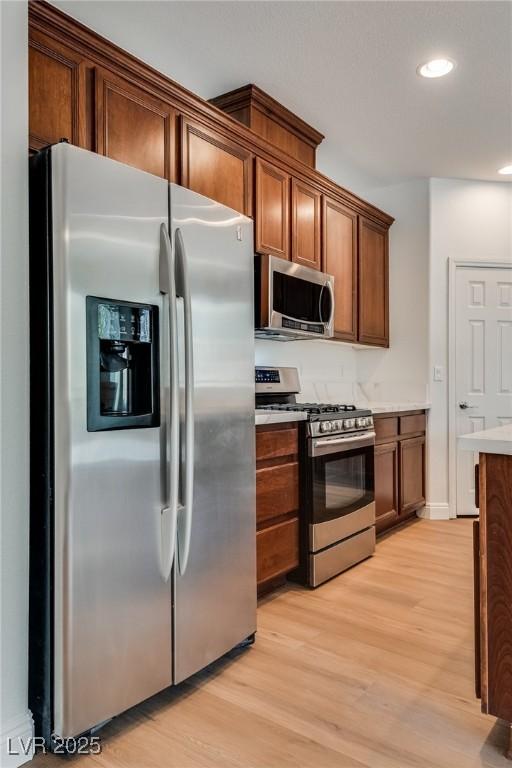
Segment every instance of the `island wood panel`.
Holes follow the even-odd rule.
[[[181,180],[183,185],[248,216],[252,216],[252,154],[226,136],[224,136],[186,118],[182,118],[181,146]]]
[[[85,146],[86,127],[86,69],[82,57],[71,49],[51,39],[39,32],[35,31],[30,34],[29,49],[29,149],[35,151],[64,139],[77,146]]]
[[[331,198],[323,196],[322,204],[322,270],[328,274],[334,276],[335,307],[334,320],[334,336],[339,339],[349,341],[357,341],[357,214],[350,209]]]
[[[361,343],[389,347],[389,318],[388,295],[389,270],[388,263],[388,234],[386,228],[364,217],[359,217],[359,268],[358,272],[359,286],[359,329],[358,338]]]
[[[96,84],[96,146],[98,152],[111,158],[172,181],[176,180],[175,129],[176,114],[174,109],[164,102],[153,97],[124,80],[104,70],[98,69],[95,76]]]
[[[481,620],[480,615],[480,593],[481,589],[480,582],[480,524],[478,520],[473,520],[473,564],[474,586],[474,637],[475,659],[475,694],[477,698],[481,698],[481,653],[480,648],[481,644],[480,639]]]
[[[475,617],[481,626],[480,640],[480,670],[482,710],[512,724],[512,501],[512,456],[493,454],[480,454],[480,595],[479,616]]]
[[[375,446],[375,497],[376,519],[376,529],[379,533],[398,522],[399,511],[398,466],[399,462],[398,445],[396,441]]]
[[[400,455],[400,515],[405,515],[425,505],[425,436],[419,436],[400,441],[399,445]]]
[[[313,187],[293,178],[292,183],[292,261],[314,269],[320,269],[321,265],[321,194]]]
[[[256,157],[256,186],[255,209],[255,250],[259,253],[268,253],[286,259],[290,259],[290,176],[286,172]]]

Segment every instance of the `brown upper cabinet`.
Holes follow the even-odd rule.
[[[67,139],[71,144],[84,146],[85,72],[80,55],[60,43],[36,31],[32,31],[30,36],[29,51],[29,149],[36,151],[61,139]]]
[[[62,139],[170,180],[175,181],[255,219],[255,252],[272,254],[335,275],[335,340],[388,347],[388,229],[394,219],[314,170],[316,148],[323,136],[254,85],[238,89],[208,103],[74,20],[47,2],[29,2],[29,145],[32,152]]]
[[[388,294],[389,271],[388,266],[388,228],[364,217],[359,216],[359,268],[358,273],[359,287],[359,325],[358,340],[363,343],[387,347],[389,343],[389,317]]]
[[[290,259],[290,226],[289,221],[290,199],[290,175],[257,157],[256,162],[255,236],[255,250],[259,253],[268,253],[286,259]]]
[[[335,306],[334,325],[334,336],[340,340],[357,341],[357,217],[356,213],[340,203],[330,198],[324,196],[322,203],[322,270],[334,277]]]
[[[171,181],[175,181],[175,125],[176,117],[175,110],[166,103],[151,96],[141,89],[106,71],[97,69],[95,73],[96,139],[96,152]]]
[[[228,138],[212,131],[186,118],[182,118],[181,176],[182,184],[235,210],[250,216],[252,215],[252,154]]]
[[[292,183],[292,261],[316,269],[320,269],[321,263],[320,245],[321,241],[321,194],[313,187],[293,178]]]

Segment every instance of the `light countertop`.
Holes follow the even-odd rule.
[[[421,410],[429,410],[430,403],[407,402],[387,403],[370,403],[357,403],[355,407],[363,409],[370,409],[373,414],[377,414],[401,412]],[[284,412],[261,409],[257,409],[255,415],[255,425],[300,421],[306,420],[307,416],[302,412]]]
[[[356,403],[356,408],[370,409],[373,414],[378,414],[410,411],[423,410],[428,410],[430,407],[430,403],[420,402],[395,402],[391,403],[387,402],[360,402]]]
[[[259,409],[255,413],[255,424],[259,425],[288,422],[303,421],[307,419],[307,414],[303,412],[288,412]]]
[[[502,426],[459,436],[458,440],[458,444],[461,449],[475,452],[488,453],[507,455],[512,455],[512,424],[507,424]]]

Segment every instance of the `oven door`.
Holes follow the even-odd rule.
[[[375,524],[374,484],[374,450],[375,432],[367,432],[363,434],[321,438],[310,438],[309,443],[309,454],[311,485],[311,511],[309,531],[310,551],[317,552]]]

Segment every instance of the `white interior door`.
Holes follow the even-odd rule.
[[[455,283],[456,308],[455,313],[455,388],[456,430],[458,435],[495,427],[512,421],[512,263],[511,268],[487,267],[457,267]],[[474,502],[474,467],[479,457],[466,451],[457,450],[457,515],[478,515]]]

